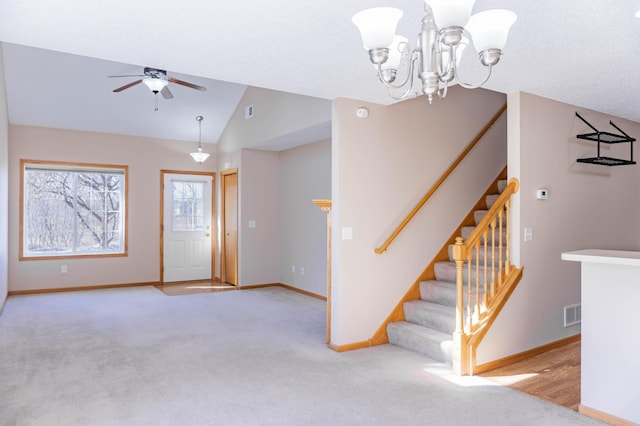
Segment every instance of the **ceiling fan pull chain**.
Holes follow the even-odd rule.
[[[158,111],[158,96],[157,91],[154,95],[155,100],[155,104],[154,111]]]

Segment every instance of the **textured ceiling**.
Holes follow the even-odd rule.
[[[75,120],[99,131],[114,131],[104,122],[113,122],[115,104],[103,99],[119,83],[104,76],[115,73],[137,73],[144,65],[161,68],[176,76],[212,88],[205,94],[212,97],[218,89],[229,95],[228,103],[237,102],[245,84],[328,99],[345,97],[386,104],[392,101],[377,81],[350,16],[358,10],[386,4],[378,0],[332,0],[312,1],[288,0],[254,1],[184,0],[180,3],[158,0],[152,2],[124,0],[68,0],[61,2],[47,2],[40,0],[3,0],[0,4],[0,41],[83,56],[91,59],[72,57],[62,65],[46,62],[44,55],[34,60],[30,73],[45,81],[31,86],[31,93],[19,95],[20,101],[32,103],[39,99],[55,121]],[[502,58],[486,88],[505,93],[523,91],[640,122],[637,95],[640,91],[640,82],[630,74],[640,66],[636,43],[640,38],[640,20],[633,16],[640,7],[640,1],[577,1],[477,0],[473,12],[494,8],[507,8],[517,12],[518,20],[513,27]],[[163,133],[175,139],[193,139],[196,114],[204,115],[203,130],[217,112],[188,110],[187,103],[195,103],[199,92],[184,88],[173,89],[176,110],[186,109],[181,116],[160,99],[160,113],[169,112],[176,126],[192,131],[184,134]],[[155,126],[141,117],[153,114],[153,97],[138,86],[118,95],[128,103],[138,102],[129,116],[131,131],[142,132]],[[423,2],[419,0],[398,0],[387,3],[405,11],[397,32],[408,36],[416,35],[423,12]],[[468,48],[460,71],[467,81],[479,81],[484,71]],[[11,69],[14,56],[10,45],[5,52],[6,68]],[[45,111],[33,112],[32,116],[20,120],[34,120]],[[11,93],[9,109],[11,114],[16,97]],[[214,141],[216,132],[212,129],[207,139]],[[99,88],[99,92],[87,92],[91,87]]]

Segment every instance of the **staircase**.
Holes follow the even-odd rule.
[[[456,311],[456,266],[453,260],[453,245],[449,249],[449,261],[437,262],[434,266],[435,280],[422,281],[419,285],[420,299],[407,301],[403,305],[405,321],[390,322],[387,326],[387,332],[389,343],[403,348],[421,353],[436,361],[452,364],[453,349],[453,333],[455,329]],[[486,195],[486,209],[474,211],[474,218],[476,225],[480,222],[508,184],[506,180],[498,180],[498,186],[499,194]],[[471,226],[462,227],[461,236],[466,240],[475,227]],[[497,238],[505,238],[506,232],[498,232]],[[480,263],[484,265],[483,253],[479,252]],[[471,298],[476,298],[475,285],[473,287]],[[465,291],[465,307],[468,295]],[[482,298],[482,287],[479,294]]]

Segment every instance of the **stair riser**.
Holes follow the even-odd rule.
[[[487,208],[488,209],[489,209],[494,205],[498,198],[499,198],[500,194],[492,194],[486,196],[485,200]]]
[[[406,321],[436,330],[445,333],[452,333],[455,329],[455,312],[453,312],[448,315],[438,312],[434,312],[428,309],[422,309],[418,307],[405,304],[404,309]]]
[[[503,227],[502,231],[498,228],[496,228],[495,232],[491,232],[491,230],[488,232],[486,240],[488,241],[489,246],[495,241],[496,248],[497,248],[500,240],[502,240],[503,247],[505,246],[507,241],[506,234]],[[476,227],[462,227],[461,234],[462,238],[466,241],[469,237],[475,228]],[[480,239],[481,243],[483,244],[485,240],[484,234]]]
[[[451,307],[456,307],[456,290],[455,285],[449,284],[441,285],[434,282],[422,282],[420,285],[420,289],[421,299],[429,302],[436,303]]]
[[[414,333],[410,330],[402,327],[395,327],[392,322],[387,328],[387,332],[389,339],[389,343],[424,355],[436,361],[451,364],[452,360],[451,350],[452,348],[452,340],[441,341],[433,340],[418,333]]]
[[[481,221],[487,214],[489,210],[478,210],[474,212],[474,220],[476,225],[478,225]],[[503,218],[502,225],[503,228],[506,227],[506,222],[505,218]],[[496,222],[496,227],[499,227],[499,219],[497,219]]]
[[[420,284],[420,292],[422,300],[447,306],[454,308],[456,307],[456,289],[454,284],[447,284],[443,285],[436,281],[426,281],[421,283]],[[466,287],[464,290],[463,306],[466,306],[468,298],[468,291]],[[474,304],[476,300],[476,292],[474,286],[471,296]],[[482,301],[484,292],[482,287],[479,293],[480,302]]]
[[[455,263],[451,262],[439,262],[434,265],[434,270],[437,280],[455,283],[456,281],[456,270]],[[475,285],[477,277],[480,284],[484,285],[485,277],[485,268],[481,265],[477,275],[475,271],[475,265],[473,265],[470,282]],[[469,282],[468,277],[468,267],[463,267],[463,280],[465,283]],[[488,266],[486,273],[487,279],[489,283],[492,281],[492,268]],[[497,271],[494,267],[496,278],[497,276]]]

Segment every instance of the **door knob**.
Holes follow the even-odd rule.
[[[210,236],[210,233],[206,233],[205,236],[208,237]]]

